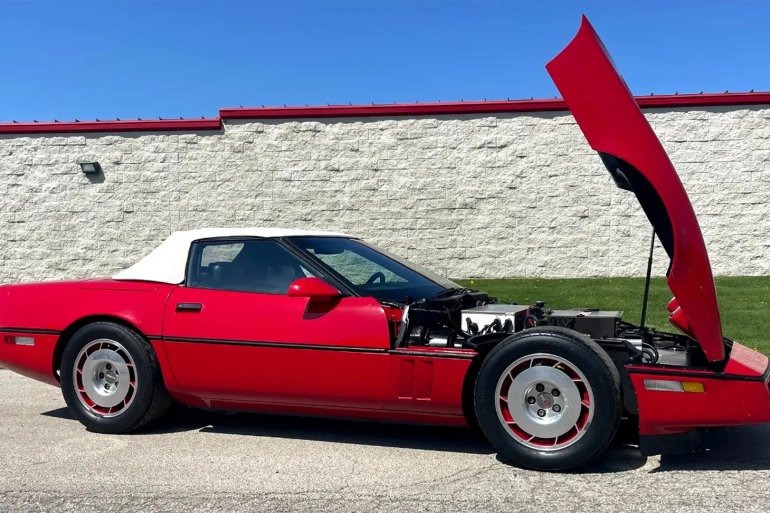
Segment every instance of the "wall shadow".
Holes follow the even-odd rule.
[[[105,182],[105,175],[103,171],[99,168],[98,172],[85,174],[85,176],[91,184],[100,184]]]

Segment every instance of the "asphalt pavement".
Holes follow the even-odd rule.
[[[604,457],[582,471],[565,474],[541,473],[514,468],[500,461],[485,440],[468,430],[449,428],[249,414],[226,415],[180,409],[157,426],[138,435],[117,436],[89,433],[69,415],[59,390],[0,369],[0,511],[121,512],[251,511],[348,512],[386,511],[391,512],[513,511],[538,512],[764,512],[770,511],[770,426],[758,426],[717,430],[707,433],[700,451],[688,456],[643,458],[633,446],[615,444]]]

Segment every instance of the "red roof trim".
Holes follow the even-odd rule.
[[[640,107],[645,108],[665,108],[688,107],[725,106],[766,104],[770,104],[770,92],[751,92],[747,93],[728,93],[706,94],[635,96]]]
[[[512,112],[558,111],[567,109],[563,101],[559,99],[551,100],[527,100],[505,101],[432,103],[360,105],[340,106],[282,107],[246,108],[226,108],[220,109],[220,118],[225,119],[303,118],[354,117],[383,116],[407,116]]]
[[[558,111],[568,111],[567,106],[562,99],[528,100],[432,103],[331,106],[235,108],[220,108],[220,118],[225,119],[271,119],[316,118],[388,116],[410,116],[489,113]],[[638,96],[636,99],[641,108],[664,108],[770,104],[770,92],[751,93],[734,93]]]
[[[566,105],[562,99],[535,99],[531,100],[397,104],[288,107],[224,108],[219,111],[219,117],[200,119],[128,120],[68,122],[46,122],[0,123],[0,134],[46,134],[69,133],[123,132],[209,131],[221,129],[221,119],[287,119],[310,118],[419,116],[436,115],[526,112],[567,111]],[[641,108],[663,108],[752,105],[770,105],[770,92],[694,94],[637,96],[636,99]]]
[[[217,118],[209,118],[207,119],[152,120],[137,120],[70,122],[46,122],[4,123],[0,124],[0,134],[43,134],[66,133],[117,132],[154,132],[177,131],[204,131],[221,129],[221,120]]]

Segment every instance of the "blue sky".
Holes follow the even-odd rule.
[[[415,102],[555,97],[556,91],[543,66],[571,39],[578,27],[581,13],[588,14],[634,94],[770,90],[770,1],[619,1],[609,2],[373,0],[343,1],[82,1],[0,0],[0,121],[7,121],[216,116],[218,108],[237,106]]]

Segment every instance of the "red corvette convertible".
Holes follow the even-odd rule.
[[[619,187],[634,192],[671,262],[666,279],[675,297],[668,306],[677,334],[623,321],[620,312],[588,309],[552,310],[542,303],[530,305],[504,304],[482,292],[467,289],[352,237],[341,234],[271,229],[209,229],[175,233],[141,261],[112,278],[1,286],[0,291],[0,363],[17,372],[60,388],[72,414],[93,432],[128,433],[163,415],[174,400],[194,407],[336,416],[479,427],[499,453],[514,464],[545,470],[567,469],[591,461],[609,445],[623,417],[638,422],[641,450],[645,455],[693,449],[699,428],[770,422],[769,359],[723,336],[712,274],[702,235],[689,199],[669,159],[589,23],[585,18],[576,38],[546,66],[592,148],[596,151]]]

